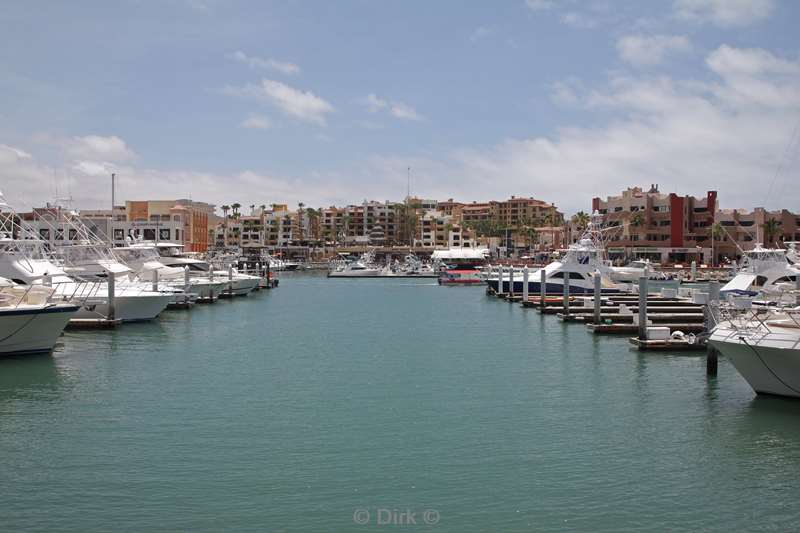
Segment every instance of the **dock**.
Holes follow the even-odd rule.
[[[640,277],[636,292],[624,292],[604,290],[599,274],[595,274],[593,291],[587,292],[584,287],[578,295],[570,294],[569,277],[564,278],[563,293],[543,292],[537,295],[530,295],[528,290],[529,272],[526,267],[522,271],[523,292],[519,294],[513,290],[515,278],[513,266],[506,273],[502,267],[498,271],[498,291],[487,288],[487,294],[524,308],[535,309],[546,315],[555,315],[561,322],[583,324],[591,334],[639,334],[628,338],[628,344],[641,351],[690,351],[707,353],[707,375],[717,375],[716,353],[705,342],[704,336],[713,322],[714,304],[719,302],[719,281],[710,281],[708,292],[696,293],[698,297],[672,289],[662,289],[660,293],[648,293],[648,278]],[[542,271],[539,287],[547,287],[546,274]],[[509,291],[505,291],[507,280]]]
[[[69,320],[66,329],[112,329],[122,324],[122,319],[92,318],[74,318]]]

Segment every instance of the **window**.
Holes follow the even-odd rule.
[[[168,228],[161,228],[159,231],[159,239],[164,240],[169,240],[170,238],[170,229]]]
[[[120,241],[125,239],[124,230],[122,229],[114,229],[113,234],[114,232],[114,240],[116,240]]]
[[[49,240],[50,238],[50,233],[49,229],[45,228],[43,228],[39,230],[39,234],[41,238],[45,240]]]
[[[572,280],[583,280],[585,279],[583,275],[579,273],[573,272],[569,272],[569,279]],[[549,277],[551,278],[556,279],[563,279],[564,277],[564,272],[558,272],[553,275]]]
[[[64,233],[63,229],[59,229],[61,228],[55,230],[55,240],[63,241]]]
[[[68,232],[69,238],[69,240],[72,241],[76,240],[77,236],[77,230],[75,229],[69,229],[69,234]],[[94,230],[90,230],[93,231],[91,232],[96,234],[96,231]]]
[[[146,240],[155,240],[155,229],[150,228],[146,228],[144,229],[143,230],[143,238]]]

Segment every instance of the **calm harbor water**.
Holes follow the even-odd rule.
[[[68,332],[53,356],[0,359],[0,530],[150,530],[367,531],[409,509],[416,524],[394,527],[406,530],[457,531],[744,531],[792,531],[800,527],[800,402],[756,396],[723,358],[716,380],[706,380],[703,357],[631,352],[622,337],[596,337],[573,325],[484,296],[482,288],[446,288],[421,280],[330,280],[312,274],[283,275],[280,289],[186,311],[168,311],[159,322],[129,325],[114,331]]]

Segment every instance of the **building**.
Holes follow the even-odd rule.
[[[597,197],[592,199],[592,210],[602,215],[605,227],[612,228],[608,233],[607,250],[610,258],[617,259],[636,257],[645,257],[661,263],[682,263],[694,260],[711,262],[711,231],[717,207],[717,191],[708,191],[705,197],[680,196],[675,193],[661,193],[655,184],[647,192],[639,187],[629,188],[616,196],[610,196],[603,200]]]
[[[126,220],[129,224],[120,225],[114,220],[114,241],[124,240],[131,229],[137,230],[145,240],[168,240],[163,238],[169,233],[169,239],[182,244],[186,251],[199,252],[206,252],[209,244],[208,237],[208,217],[214,214],[214,205],[186,199],[160,200],[127,201],[125,206]]]
[[[786,210],[769,211],[760,207],[750,211],[743,209],[729,209],[717,210],[715,218],[718,225],[714,236],[715,260],[724,257],[733,259],[739,257],[742,251],[750,250],[760,243],[767,247],[782,246],[784,242],[800,241],[800,215]]]

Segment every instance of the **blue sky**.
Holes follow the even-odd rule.
[[[412,166],[412,192],[425,197],[469,201],[532,195],[553,202],[568,212],[590,208],[592,196],[612,194],[627,186],[660,183],[662,190],[698,194],[718,188],[723,207],[783,207],[800,210],[796,124],[800,118],[800,4],[775,0],[685,0],[650,2],[519,0],[504,2],[343,2],[176,0],[112,2],[28,2],[5,5],[0,13],[0,187],[12,204],[24,209],[71,193],[77,207],[101,207],[108,203],[108,172],[118,172],[122,199],[191,197],[216,203],[298,203],[321,206],[373,199],[403,199],[407,166]]]

